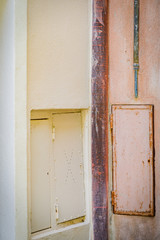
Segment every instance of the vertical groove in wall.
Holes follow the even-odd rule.
[[[107,129],[107,104],[108,99],[107,88],[108,78],[107,45],[107,19],[108,7],[107,0],[93,0],[93,4],[92,41],[92,184],[93,212],[93,236],[94,240],[104,240],[108,239],[108,161],[107,156],[108,158]]]

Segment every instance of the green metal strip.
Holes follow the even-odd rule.
[[[133,65],[135,73],[134,74],[135,91],[135,98],[139,97],[138,96],[138,78],[139,62],[139,0],[134,0],[134,63]]]

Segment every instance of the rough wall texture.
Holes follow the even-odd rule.
[[[92,121],[92,171],[93,211],[93,240],[104,240],[108,239],[108,218],[107,183],[108,177],[107,170],[108,172],[107,157],[107,53],[106,49],[107,19],[107,1],[103,0],[94,0],[93,3],[93,23],[92,56]]]
[[[134,1],[112,0],[109,6],[109,74],[110,78],[109,83],[109,98],[110,104],[154,104],[154,133],[155,155],[155,202],[156,208],[155,217],[143,217],[112,215],[112,232],[111,239],[120,240],[160,240],[160,170],[160,126],[159,122],[160,116],[160,77],[159,73],[160,67],[160,30],[159,26],[160,20],[160,0],[142,0],[140,1],[139,46],[139,64],[140,64],[138,85],[139,91],[139,95],[138,99],[134,99],[134,82],[133,59],[133,22],[134,18],[133,14],[134,6]]]

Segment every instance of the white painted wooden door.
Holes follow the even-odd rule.
[[[31,120],[31,212],[31,223],[32,233],[41,230],[46,229],[51,227],[51,209],[50,186],[50,159],[52,138],[51,131],[51,127],[48,119],[44,120]]]
[[[85,215],[85,205],[83,167],[83,156],[82,141],[81,118],[81,113],[67,113],[65,114],[53,114],[53,123],[55,130],[55,138],[53,146],[53,150],[55,165],[55,193],[56,199],[55,204],[57,208],[58,213],[57,218],[58,223],[77,218]]]

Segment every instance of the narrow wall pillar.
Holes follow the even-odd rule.
[[[108,162],[107,137],[107,118],[107,104],[108,96],[107,92],[108,74],[107,40],[107,19],[108,7],[107,0],[93,0],[93,16],[92,29],[93,33],[92,38],[92,185],[93,211],[93,240],[104,240],[108,239]]]

